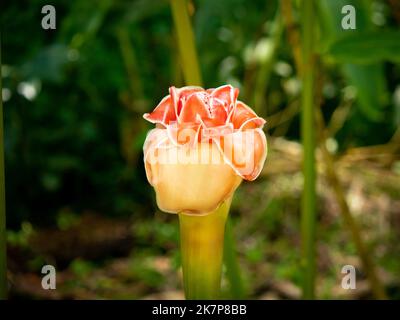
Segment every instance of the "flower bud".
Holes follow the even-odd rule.
[[[152,113],[145,114],[144,118],[150,122],[155,123],[157,127],[149,132],[144,145],[144,158],[147,178],[156,191],[157,203],[161,210],[172,213],[178,213],[205,214],[213,211],[224,201],[230,197],[243,179],[254,180],[260,173],[266,158],[267,149],[265,133],[261,130],[265,121],[257,116],[254,111],[243,103],[237,100],[238,90],[228,85],[213,89],[204,90],[198,87],[170,88],[170,94],[162,100]]]

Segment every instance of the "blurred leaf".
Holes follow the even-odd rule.
[[[122,19],[127,23],[136,22],[143,19],[153,16],[160,12],[163,9],[168,8],[168,0],[155,0],[151,1],[143,0],[138,0],[133,2],[129,2],[129,7],[126,8],[125,12],[126,12]]]
[[[47,191],[56,191],[60,186],[60,179],[58,175],[51,173],[47,172],[43,174],[41,178],[42,184]]]
[[[74,274],[75,274],[78,276],[85,276],[92,272],[94,268],[94,264],[89,261],[87,261],[80,259],[76,259],[70,263],[70,268]]]
[[[79,217],[74,213],[68,210],[64,210],[61,210],[57,217],[57,224],[60,230],[66,230],[75,225],[79,221]]]
[[[55,82],[61,82],[63,79],[63,69],[67,62],[69,61],[68,56],[68,49],[65,45],[59,44],[56,44],[46,47],[40,51],[29,61],[22,66],[22,73],[25,78],[38,78]]]
[[[7,233],[7,242],[12,245],[25,247],[29,245],[29,239],[33,234],[35,231],[31,223],[26,221],[22,222],[21,227],[19,231],[12,231],[8,230]]]
[[[321,28],[320,45],[321,52],[333,55],[342,64],[341,68],[346,79],[349,84],[357,89],[357,106],[362,114],[372,122],[380,122],[384,120],[384,108],[388,101],[388,94],[384,71],[382,63],[376,63],[383,60],[380,58],[375,60],[371,58],[376,54],[374,52],[379,51],[380,56],[384,55],[384,52],[393,51],[393,47],[398,47],[398,44],[388,44],[389,37],[384,41],[387,47],[391,48],[390,50],[379,48],[375,48],[373,53],[369,52],[371,46],[367,35],[377,35],[371,20],[371,2],[364,0],[322,0],[316,2],[318,7],[319,23]],[[355,7],[356,11],[356,30],[344,30],[341,26],[341,21],[344,16],[341,12],[342,7],[346,5],[351,5]],[[351,64],[354,62],[360,62],[357,56],[364,56],[368,57],[363,61],[364,65]],[[398,43],[397,39],[393,39],[394,33],[388,32],[391,36],[392,41]]]
[[[400,31],[387,31],[383,32],[369,32],[361,34],[353,34],[344,38],[340,39],[332,44],[328,52],[331,55],[339,62],[350,63],[362,63],[364,64],[378,62],[385,60],[396,62],[400,62]]]
[[[55,171],[59,171],[62,172],[69,169],[78,169],[80,165],[80,159],[76,157],[70,155],[64,154],[56,154],[49,157],[48,160],[47,164],[49,168]]]
[[[156,287],[161,285],[166,281],[162,273],[155,269],[151,258],[146,258],[141,260],[135,259],[130,262],[130,267],[133,274],[147,285],[152,287]]]
[[[246,249],[245,254],[247,260],[252,263],[257,263],[261,262],[264,258],[264,253],[265,239],[262,239],[258,238],[253,245]]]
[[[315,2],[318,12],[318,20],[322,34],[318,42],[318,44],[323,51],[327,49],[333,43],[345,36],[356,36],[361,32],[370,31],[373,26],[371,22],[371,10],[370,6],[371,4],[369,0],[320,0]],[[344,30],[341,25],[341,22],[344,16],[341,12],[342,8],[346,5],[353,5],[356,11],[356,29]]]
[[[388,97],[384,72],[382,64],[364,65],[345,64],[343,67],[343,71],[348,79],[349,84],[353,85],[357,90],[358,105],[361,111],[369,120],[378,122],[384,119],[384,107],[387,102]]]

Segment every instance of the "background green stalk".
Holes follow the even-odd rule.
[[[226,276],[230,285],[231,299],[244,299],[247,294],[247,289],[243,280],[240,269],[240,266],[237,258],[235,240],[233,232],[233,228],[231,220],[228,215],[225,231],[224,252],[224,261],[226,268]]]
[[[179,214],[181,243],[182,263],[185,294],[187,299],[216,299],[219,297],[223,256],[225,226],[228,215],[230,204],[230,199],[221,204],[215,211],[208,214],[200,216],[196,215],[191,215],[183,213]]]
[[[6,227],[5,204],[5,188],[4,165],[4,147],[3,124],[3,110],[2,99],[0,99],[0,299],[7,299],[7,278],[6,255]],[[2,90],[2,76],[0,76],[0,93]],[[1,64],[1,48],[0,50],[0,66]],[[1,38],[0,43],[1,45]]]
[[[301,220],[302,254],[301,263],[303,270],[303,299],[313,299],[315,296],[315,250],[316,208],[315,173],[315,157],[314,153],[315,147],[314,95],[314,75],[313,43],[314,41],[314,4],[312,0],[302,0],[302,19],[301,23],[302,29],[302,94],[301,101],[302,107],[301,128],[301,132],[303,148],[303,165],[304,187],[301,208],[302,213]]]
[[[388,298],[386,294],[384,286],[380,280],[372,257],[369,250],[362,237],[361,231],[356,221],[353,217],[341,186],[340,181],[335,171],[334,161],[326,146],[327,136],[323,116],[321,110],[317,108],[317,125],[319,132],[318,136],[321,141],[319,143],[322,154],[325,160],[326,173],[338,202],[343,219],[349,230],[366,274],[370,284],[371,289],[376,299],[384,300]]]
[[[182,67],[185,81],[187,85],[195,85],[202,86],[202,80],[195,45],[194,36],[187,8],[187,0],[171,0],[172,13],[178,40],[178,46],[182,61]]]

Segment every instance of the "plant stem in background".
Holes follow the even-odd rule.
[[[0,104],[0,299],[7,299],[7,277],[6,254],[6,231],[5,198],[5,187],[4,164],[4,152],[3,119],[3,111],[2,98]],[[2,90],[2,76],[0,76],[0,93]],[[0,63],[1,61],[1,46],[0,47]],[[1,44],[1,38],[0,43]]]
[[[302,109],[301,126],[301,132],[303,148],[303,167],[304,185],[301,208],[301,223],[302,253],[301,262],[303,273],[303,299],[314,299],[315,295],[315,268],[316,270],[315,247],[316,211],[316,197],[315,182],[316,178],[315,169],[315,149],[314,92],[314,60],[313,53],[314,31],[314,4],[312,0],[302,1],[302,19],[301,23],[302,29],[302,90],[301,105]]]
[[[235,240],[234,239],[231,220],[228,217],[226,224],[225,236],[224,247],[224,257],[225,265],[227,266],[226,271],[226,275],[228,279],[230,284],[231,294],[233,299],[244,299],[246,296],[246,289],[241,275],[240,268],[237,257],[236,252]]]
[[[264,41],[268,41],[268,48],[264,54],[263,60],[260,65],[258,70],[254,90],[254,107],[257,114],[265,115],[269,113],[266,109],[265,97],[265,92],[268,87],[269,82],[272,72],[277,50],[281,42],[281,38],[283,29],[283,25],[281,15],[281,11],[278,5],[277,12],[274,19],[271,29],[272,29],[271,33],[268,39],[264,39]]]
[[[202,80],[197,55],[193,30],[191,25],[187,7],[188,4],[186,0],[171,0],[171,5],[173,18],[177,35],[179,50],[182,61],[182,67],[185,81],[187,85],[195,85],[202,86]]]
[[[361,236],[361,233],[358,226],[351,213],[344,194],[343,193],[341,185],[334,168],[334,162],[325,144],[327,136],[323,118],[320,110],[317,111],[317,121],[319,133],[319,138],[321,139],[320,146],[325,162],[327,177],[334,192],[342,214],[345,223],[349,229],[356,248],[371,287],[371,290],[377,299],[387,299],[387,297],[383,286],[376,272],[375,266],[366,246]]]
[[[377,277],[375,266],[371,257],[362,238],[360,229],[352,216],[346,200],[345,196],[334,168],[334,160],[327,149],[325,143],[327,138],[338,130],[336,127],[331,127],[328,131],[325,127],[320,109],[318,107],[317,112],[317,125],[319,134],[320,146],[325,162],[327,177],[332,187],[339,205],[341,214],[347,226],[350,230],[351,235],[356,247],[362,263],[368,277],[374,296],[379,299],[386,298],[386,294],[378,276]],[[288,34],[289,42],[291,43],[296,66],[299,74],[302,75],[302,54],[301,50],[300,37],[295,25],[292,15],[291,0],[282,0],[282,11]],[[318,79],[319,86],[316,95],[318,96],[316,105],[319,106],[321,101],[322,79]],[[330,122],[334,122],[337,115],[334,113]],[[346,105],[338,108],[344,109],[346,110],[350,107]],[[338,109],[334,112],[344,112]],[[340,122],[345,121],[342,118]]]
[[[208,214],[200,216],[183,213],[179,214],[182,258],[183,274],[185,294],[187,299],[217,299],[220,291],[221,274],[223,258],[224,238],[225,225],[229,210],[230,204],[230,199],[221,204],[215,211]]]
[[[287,37],[293,53],[294,60],[297,70],[298,74],[301,74],[302,60],[302,55],[300,42],[300,36],[296,28],[296,24],[292,13],[292,9],[291,0],[281,0],[281,11],[283,16],[283,20],[287,31]]]
[[[143,85],[138,68],[137,58],[134,50],[130,42],[130,38],[129,34],[128,29],[124,28],[119,28],[116,32],[118,40],[126,71],[128,76],[131,92],[132,97],[136,97],[134,98],[141,101],[144,100],[144,92]],[[144,110],[137,110],[141,112]]]

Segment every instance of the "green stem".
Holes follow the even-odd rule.
[[[187,299],[216,299],[219,297],[223,256],[225,226],[228,215],[230,204],[230,199],[221,204],[215,211],[205,215],[191,215],[184,213],[179,214],[181,243],[183,278],[185,293]]]
[[[269,82],[272,72],[277,50],[281,42],[281,37],[283,29],[283,25],[281,16],[281,12],[279,6],[278,7],[277,12],[274,19],[272,26],[272,30],[270,35],[268,39],[270,45],[270,49],[266,53],[261,64],[259,66],[256,80],[254,90],[254,106],[257,114],[264,115],[268,114],[267,110],[265,110],[265,93],[268,88]]]
[[[171,5],[173,18],[178,41],[178,45],[182,61],[182,67],[186,85],[195,85],[202,86],[202,79],[195,46],[195,40],[187,8],[187,0],[171,0]]]
[[[314,299],[315,295],[315,240],[316,218],[315,163],[315,154],[314,156],[315,145],[314,100],[313,102],[314,80],[314,65],[313,52],[314,32],[313,28],[314,16],[314,4],[312,0],[302,0],[302,7],[302,97],[301,99],[302,105],[301,131],[303,147],[303,165],[304,187],[302,198],[302,204],[301,208],[302,212],[301,222],[302,244],[302,257],[301,264],[303,268],[303,299]]]
[[[377,299],[383,300],[387,299],[387,297],[384,286],[379,279],[373,259],[362,237],[361,231],[356,221],[352,215],[344,194],[338,177],[335,171],[335,167],[334,160],[325,145],[327,137],[325,126],[321,110],[317,109],[317,122],[319,133],[319,137],[321,140],[319,145],[325,160],[326,172],[332,188],[336,197],[338,203],[340,207],[341,213],[345,223],[348,227],[360,258],[371,287],[372,292]]]
[[[226,266],[226,276],[229,281],[231,294],[233,299],[244,299],[246,296],[246,288],[243,281],[240,270],[240,267],[237,259],[235,242],[233,234],[231,219],[228,218],[226,224],[225,236],[224,249],[224,262]]]
[[[3,110],[2,99],[0,99],[0,299],[7,299],[7,278],[6,255],[6,226],[5,203],[5,187],[4,164],[4,147],[3,124]],[[2,76],[0,76],[0,93],[2,90]],[[1,48],[0,50],[0,63],[1,61]],[[1,38],[0,40],[0,49],[1,47]]]
[[[132,98],[133,97],[137,100],[144,100],[144,91],[143,86],[138,67],[137,59],[135,51],[131,44],[128,29],[122,27],[117,29],[117,36],[122,56],[125,66],[126,71],[128,76],[131,89]]]
[[[186,0],[171,0],[171,6],[174,23],[178,41],[178,46],[182,62],[181,67],[182,68],[186,85],[196,85],[203,86],[200,67],[198,61],[193,30],[189,18],[187,2]],[[240,271],[234,249],[234,239],[232,233],[231,228],[227,228],[225,232],[227,240],[225,243],[225,253],[224,260],[229,281],[230,281],[233,297],[241,297],[244,295],[242,278],[240,275]],[[186,218],[181,215],[180,222],[190,220],[190,218]],[[228,240],[230,243],[226,244]]]

